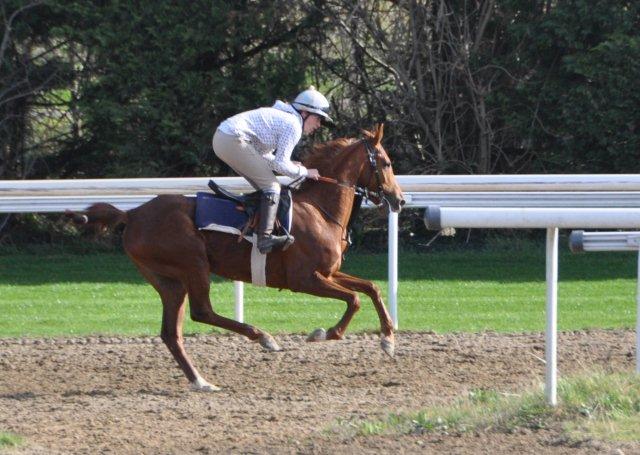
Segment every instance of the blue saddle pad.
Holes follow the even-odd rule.
[[[196,207],[195,222],[198,229],[214,230],[236,234],[240,234],[247,221],[247,215],[242,211],[238,209],[236,203],[225,199],[219,198],[210,193],[202,192],[198,192],[196,196]]]
[[[196,195],[196,211],[195,220],[197,229],[212,230],[236,234],[241,234],[243,229],[248,221],[248,217],[246,213],[238,208],[238,203],[215,195],[207,192],[198,192]],[[280,226],[275,230],[280,233],[289,233],[292,225],[292,204],[290,191],[287,188],[286,192],[282,191],[277,217]]]

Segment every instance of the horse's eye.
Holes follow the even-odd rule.
[[[391,162],[387,161],[384,161],[383,166],[385,168],[390,168],[391,166]]]

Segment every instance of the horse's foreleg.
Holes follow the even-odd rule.
[[[326,335],[322,329],[315,330],[309,337],[307,341],[318,341],[326,339],[342,339],[351,320],[354,315],[360,308],[360,303],[358,294],[344,287],[330,278],[326,277],[315,271],[313,277],[309,280],[299,284],[300,286],[294,290],[322,297],[328,297],[342,300],[346,302],[347,308],[343,316],[337,324],[326,332]]]
[[[208,273],[195,272],[189,275],[188,282],[188,291],[190,306],[191,317],[194,321],[208,324],[238,333],[245,336],[251,340],[257,341],[266,349],[272,351],[278,351],[282,350],[271,335],[248,324],[242,323],[219,315],[213,311],[209,295],[210,284]]]
[[[394,342],[393,323],[389,314],[383,302],[380,290],[376,284],[370,281],[349,275],[339,271],[330,276],[334,281],[346,288],[363,293],[370,297],[378,314],[381,326],[381,345],[383,350],[392,357],[394,354]]]
[[[184,348],[184,342],[182,334],[182,327],[184,318],[186,289],[180,281],[158,275],[140,264],[136,264],[143,275],[157,291],[161,297],[163,308],[162,324],[160,336],[189,381],[193,390],[204,391],[216,391],[220,389],[203,379],[193,365]]]

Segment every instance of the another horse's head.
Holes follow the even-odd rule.
[[[384,200],[393,212],[399,212],[405,203],[401,189],[396,180],[390,159],[381,142],[383,135],[383,124],[379,124],[374,131],[363,131],[366,137],[361,142],[367,158],[367,164],[363,169],[358,178],[357,185],[366,189],[369,193],[368,197],[374,204],[379,204]]]

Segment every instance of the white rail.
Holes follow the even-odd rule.
[[[636,373],[640,373],[640,231],[590,232],[579,231],[572,231],[569,238],[569,246],[571,251],[575,253],[584,252],[621,251],[634,251],[638,253],[638,258],[636,290]]]
[[[431,205],[440,207],[439,225],[444,227],[514,227],[531,222],[529,227],[547,227],[547,376],[546,389],[549,402],[555,404],[556,365],[557,237],[559,227],[585,228],[590,227],[640,227],[640,175],[561,175],[397,176],[407,200],[407,207],[427,207]],[[97,201],[112,203],[122,209],[130,209],[158,195],[167,193],[191,195],[199,191],[206,191],[208,178],[158,178],[152,179],[45,180],[19,181],[0,181],[0,213],[31,212],[60,212],[66,209],[80,210]],[[389,218],[389,300],[391,313],[397,328],[397,263],[398,217],[392,214]],[[217,183],[233,191],[242,192],[250,189],[242,177],[214,178]],[[242,318],[241,294],[242,286],[236,283],[236,318]],[[464,214],[477,213],[474,223],[463,221]],[[572,217],[582,210],[582,217],[566,221],[568,211],[573,211]],[[511,221],[505,221],[495,209],[504,209]]]
[[[640,174],[565,175],[561,174],[549,175],[436,175],[432,176],[414,175],[406,175],[396,176],[404,192],[450,192],[457,193],[466,192],[585,192],[604,191],[608,192],[623,191],[640,191]],[[159,192],[176,193],[194,192],[201,188],[206,188],[209,177],[181,178],[89,179],[47,180],[8,180],[0,181],[0,194],[62,191],[86,192],[93,191],[97,194],[103,194],[110,189],[118,193],[155,194]],[[248,188],[247,183],[241,177],[215,177],[214,181],[224,181],[228,187]],[[285,177],[280,181],[288,181]]]
[[[634,231],[596,232],[586,232],[582,230],[571,231],[569,239],[569,246],[571,251],[575,253],[585,251],[638,251],[640,247],[640,231]]]
[[[635,207],[623,208],[576,208],[568,207],[562,208],[554,207],[548,208],[530,207],[440,207],[428,206],[425,212],[425,222],[428,229],[437,230],[449,227],[468,228],[544,228],[552,227],[561,228],[634,228],[640,226],[640,208]]]
[[[405,175],[396,177],[407,199],[407,207],[425,207],[432,205],[452,207],[456,206],[487,207],[638,207],[637,202],[640,198],[640,175],[492,175],[470,176],[419,176]],[[12,180],[0,181],[0,213],[39,212],[58,212],[65,209],[80,210],[97,200],[109,202],[123,209],[134,207],[159,194],[194,194],[198,191],[207,191],[208,177],[192,178],[87,179],[69,180]],[[221,177],[213,180],[233,191],[245,192],[251,189],[244,179],[239,177]],[[286,183],[290,179],[280,178],[281,182]]]
[[[579,227],[596,228],[627,228],[640,226],[640,207],[616,208],[564,208],[552,207],[548,208],[532,207],[440,207],[430,206],[425,211],[424,220],[427,228],[437,230],[445,228],[543,228],[547,229],[546,254],[546,280],[547,284],[546,311],[547,318],[546,327],[546,374],[545,391],[548,402],[552,405],[557,405],[557,294],[558,260],[558,229]]]

